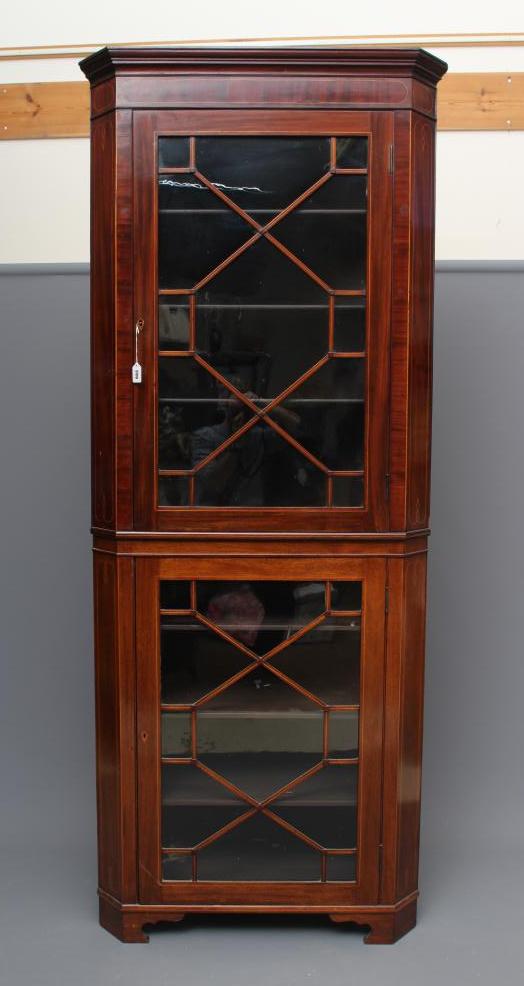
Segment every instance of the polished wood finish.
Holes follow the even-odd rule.
[[[92,85],[92,318],[93,494],[100,924],[122,941],[147,941],[143,926],[163,920],[176,922],[193,913],[319,913],[338,923],[352,922],[370,927],[366,942],[394,942],[415,925],[419,837],[426,562],[429,509],[433,268],[435,87],[446,66],[423,51],[333,49],[105,49],[82,63]],[[372,146],[369,199],[366,496],[364,508],[157,508],[156,503],[156,288],[155,133],[204,134],[367,134]],[[353,882],[326,881],[326,848],[318,882],[210,882],[190,881],[161,880],[160,765],[174,760],[160,755],[159,579],[232,580],[361,580],[363,585],[361,677],[360,713],[357,879]],[[136,320],[145,320],[140,342],[143,384],[131,385]],[[271,816],[271,801],[244,795],[245,811]],[[235,204],[234,211],[248,221],[256,236],[273,234]],[[189,763],[198,761],[193,708]],[[327,711],[323,713],[323,762],[327,762]],[[319,844],[303,833],[301,840],[318,851]],[[224,779],[220,782],[238,797],[238,788]],[[213,778],[213,770],[199,761],[199,769]],[[227,192],[212,189],[229,207]],[[249,397],[232,391],[253,410]],[[282,817],[278,824],[297,833]],[[238,639],[236,648],[253,655]],[[194,588],[189,613],[196,609]],[[231,642],[227,629],[217,633]]]

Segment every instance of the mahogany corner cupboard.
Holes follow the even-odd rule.
[[[147,941],[143,926],[205,912],[313,914],[368,926],[366,942],[394,942],[416,922],[430,449],[436,85],[447,65],[424,50],[403,48],[116,48],[103,49],[81,62],[92,88],[92,469],[100,921],[123,941]]]

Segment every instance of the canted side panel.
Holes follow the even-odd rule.
[[[94,591],[97,757],[97,782],[99,885],[105,891],[123,901],[136,899],[135,710],[134,634],[133,605],[133,563],[131,559],[121,559],[100,553],[94,553]]]
[[[114,267],[115,124],[114,115],[109,114],[92,122],[91,141],[91,369],[92,433],[92,524],[99,528],[112,529],[115,525],[116,516],[115,501],[115,463],[114,324],[115,311],[114,298]]]
[[[426,592],[426,554],[420,554],[407,559],[388,559],[389,611],[386,636],[387,642],[385,694],[383,789],[383,866],[381,884],[381,903],[392,903],[417,889],[419,836],[423,708]]]
[[[434,121],[416,113],[397,112],[395,123],[395,152],[393,221],[393,264],[391,330],[391,382],[390,507],[391,530],[426,529],[429,517],[429,475],[431,430],[432,336],[434,259]]]
[[[411,262],[411,303],[409,373],[409,420],[407,488],[407,528],[412,529],[428,526],[429,518],[430,455],[431,427],[433,299],[434,273],[434,193],[435,171],[435,137],[434,122],[414,113],[412,132],[412,164],[411,197],[413,212]]]
[[[131,367],[134,361],[133,344],[134,340],[133,293],[133,227],[132,198],[132,111],[117,111],[116,116],[116,142],[115,259],[115,279],[116,395],[116,463],[116,508],[117,530],[131,529],[133,525],[133,387],[131,379]]]

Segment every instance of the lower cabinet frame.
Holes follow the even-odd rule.
[[[95,599],[97,670],[97,738],[101,924],[122,940],[144,941],[143,925],[162,920],[177,921],[189,913],[315,913],[328,915],[335,923],[352,922],[371,927],[366,942],[393,942],[416,923],[425,598],[426,538],[384,543],[347,542],[334,554],[330,544],[317,553],[293,552],[289,543],[270,556],[244,548],[233,555],[216,545],[186,545],[175,557],[167,539],[161,543],[98,539],[95,543]],[[158,579],[200,579],[262,579],[283,580],[363,578],[364,584],[361,672],[360,772],[368,791],[360,786],[358,852],[361,857],[357,883],[212,883],[164,882],[160,880],[158,771],[159,745],[158,642],[151,637],[158,633]],[[132,615],[136,598],[136,626]]]

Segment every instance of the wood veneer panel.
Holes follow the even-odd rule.
[[[123,901],[136,900],[136,811],[135,744],[135,693],[133,591],[133,561],[127,558],[117,559],[107,555],[94,554],[94,594],[97,749],[97,780],[99,879],[100,887]]]
[[[383,793],[383,862],[380,900],[384,903],[393,902],[417,889],[419,840],[425,638],[426,576],[426,556],[420,555],[412,558],[388,560],[389,610],[388,616],[385,695]]]

